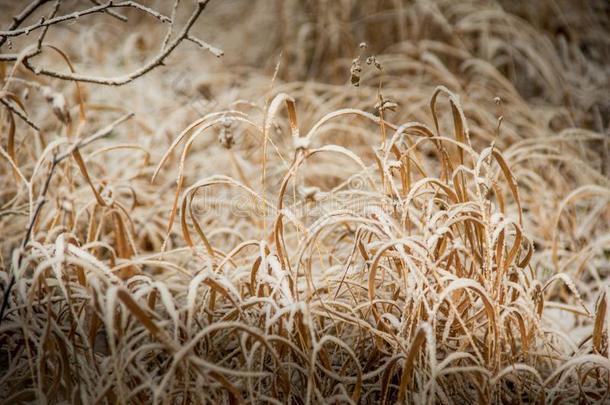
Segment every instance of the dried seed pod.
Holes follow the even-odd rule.
[[[384,111],[386,110],[395,111],[398,106],[396,102],[389,98],[385,98],[382,96],[380,96],[380,101],[378,101],[375,105],[375,109],[378,111]]]
[[[362,69],[359,58],[355,58],[352,62],[351,69],[350,67],[351,84],[357,87],[360,85],[360,76]]]
[[[43,95],[48,103],[51,104],[52,111],[55,115],[61,122],[65,124],[70,121],[70,117],[68,108],[66,100],[62,93],[54,92],[50,87],[43,87]]]
[[[380,62],[377,59],[375,55],[374,55],[367,57],[366,63],[369,65],[373,64],[378,70],[382,70],[382,66]]]
[[[230,149],[233,145],[235,141],[234,138],[232,128],[232,123],[229,119],[223,118],[222,120],[221,127],[218,139],[220,144],[226,149]]]

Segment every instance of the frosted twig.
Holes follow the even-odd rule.
[[[170,42],[166,48],[150,61],[140,68],[128,74],[111,78],[107,78],[73,73],[66,73],[32,66],[29,61],[29,56],[24,58],[23,62],[26,67],[35,73],[65,80],[93,83],[117,86],[123,85],[145,74],[156,67],[162,65],[164,61],[179,44],[189,36],[189,31],[197,20],[210,0],[202,0],[197,3],[197,7],[179,34],[174,40]]]
[[[36,50],[39,51],[41,50],[43,40],[47,33],[50,26],[46,26],[41,34],[38,39],[37,44]],[[56,0],[53,10],[50,15],[50,19],[54,18],[57,13],[60,4],[60,0]]]
[[[112,8],[133,8],[144,12],[164,23],[168,23],[169,27],[159,54],[146,67],[144,73],[157,66],[162,65],[164,60],[181,40],[189,40],[218,57],[224,55],[223,51],[191,35],[188,31],[194,22],[189,20],[190,25],[186,31],[182,31],[178,41],[170,42],[173,31],[179,0],[174,3],[171,18],[157,11],[133,1],[125,1],[118,3],[111,1],[102,4],[99,0],[90,0],[97,6],[57,17],[55,15],[61,1],[56,2],[56,8],[52,13],[50,18],[43,18],[37,23],[17,30],[18,25],[13,24],[8,31],[0,31],[0,44],[10,36],[20,36],[41,28],[45,31],[38,39],[38,46],[23,56],[24,65],[37,74],[47,75],[65,80],[82,81],[102,84],[119,85],[124,84],[143,74],[139,71],[133,72],[134,77],[127,79],[130,75],[113,78],[104,78],[83,76],[74,74],[67,74],[42,68],[38,69],[31,66],[29,59],[40,54],[42,41],[48,29],[53,25],[68,21],[75,20],[82,16],[97,13],[107,13],[125,22],[127,17],[114,12]],[[0,54],[0,61],[19,61],[19,53]],[[197,16],[195,21],[210,0],[198,1],[198,8],[195,12]]]
[[[224,55],[224,51],[211,45],[206,42],[199,39],[188,34],[186,38],[188,40],[207,50],[217,57],[220,57]]]
[[[17,29],[13,29],[6,31],[0,31],[0,36],[7,37],[14,37],[26,34],[26,35],[35,30],[48,26],[57,24],[63,22],[77,19],[80,17],[104,11],[111,8],[134,8],[147,13],[164,22],[170,22],[169,18],[150,8],[133,1],[126,1],[118,3],[113,3],[111,0],[106,3],[83,10],[60,16],[46,20],[42,20],[39,22],[23,28]]]
[[[176,14],[178,6],[180,2],[180,0],[175,0],[172,10],[171,17],[170,16],[171,21],[162,45],[161,50],[165,49],[171,37],[173,29],[174,24],[176,20]]]
[[[107,10],[104,11],[104,12],[109,15],[116,18],[121,21],[126,22],[128,21],[128,18],[125,16],[113,10],[109,9]],[[97,5],[101,5],[102,3],[98,0],[89,0],[93,3]]]
[[[22,120],[35,130],[38,131],[40,130],[38,126],[28,118],[28,117],[25,113],[20,110],[16,108],[9,102],[2,98],[0,98],[0,103],[1,103],[12,112],[16,115]]]
[[[13,21],[9,27],[9,31],[13,30],[19,27],[19,25],[33,13],[35,12],[38,7],[50,0],[36,0],[29,4],[23,9],[21,13],[13,17]],[[7,36],[0,35],[0,47],[5,43],[8,38]]]

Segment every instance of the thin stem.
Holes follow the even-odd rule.
[[[14,17],[13,16],[13,21],[9,27],[9,31],[14,30],[19,27],[22,22],[26,19],[33,13],[43,4],[50,0],[36,0],[29,4],[23,9],[21,13]],[[9,36],[0,35],[0,48],[7,40]]]

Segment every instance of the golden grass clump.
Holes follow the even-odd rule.
[[[0,145],[0,403],[415,403],[605,403],[610,401],[609,311],[610,219],[609,31],[602,1],[580,8],[567,1],[511,4],[500,1],[316,1],[79,2],[34,0],[23,5],[3,5],[0,36]],[[277,26],[277,34],[262,33],[260,26]],[[242,17],[237,27],[226,23]]]

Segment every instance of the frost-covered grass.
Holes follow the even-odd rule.
[[[0,298],[7,303],[0,324],[0,398],[1,402],[138,403],[603,403],[609,401],[610,359],[608,351],[610,250],[609,11],[602,1],[582,7],[567,1],[513,2],[389,1],[211,1],[189,31],[181,31],[198,6],[187,0],[178,3],[150,2],[146,10],[110,8],[49,29],[40,55],[31,57],[38,67],[92,78],[127,77],[186,32],[211,44],[184,39],[163,61],[120,87],[57,78],[12,59],[0,65],[2,113],[0,175]],[[23,22],[23,26],[107,2],[48,2]],[[20,53],[39,38],[34,32],[0,48],[2,54]],[[20,12],[2,4],[2,30]]]

